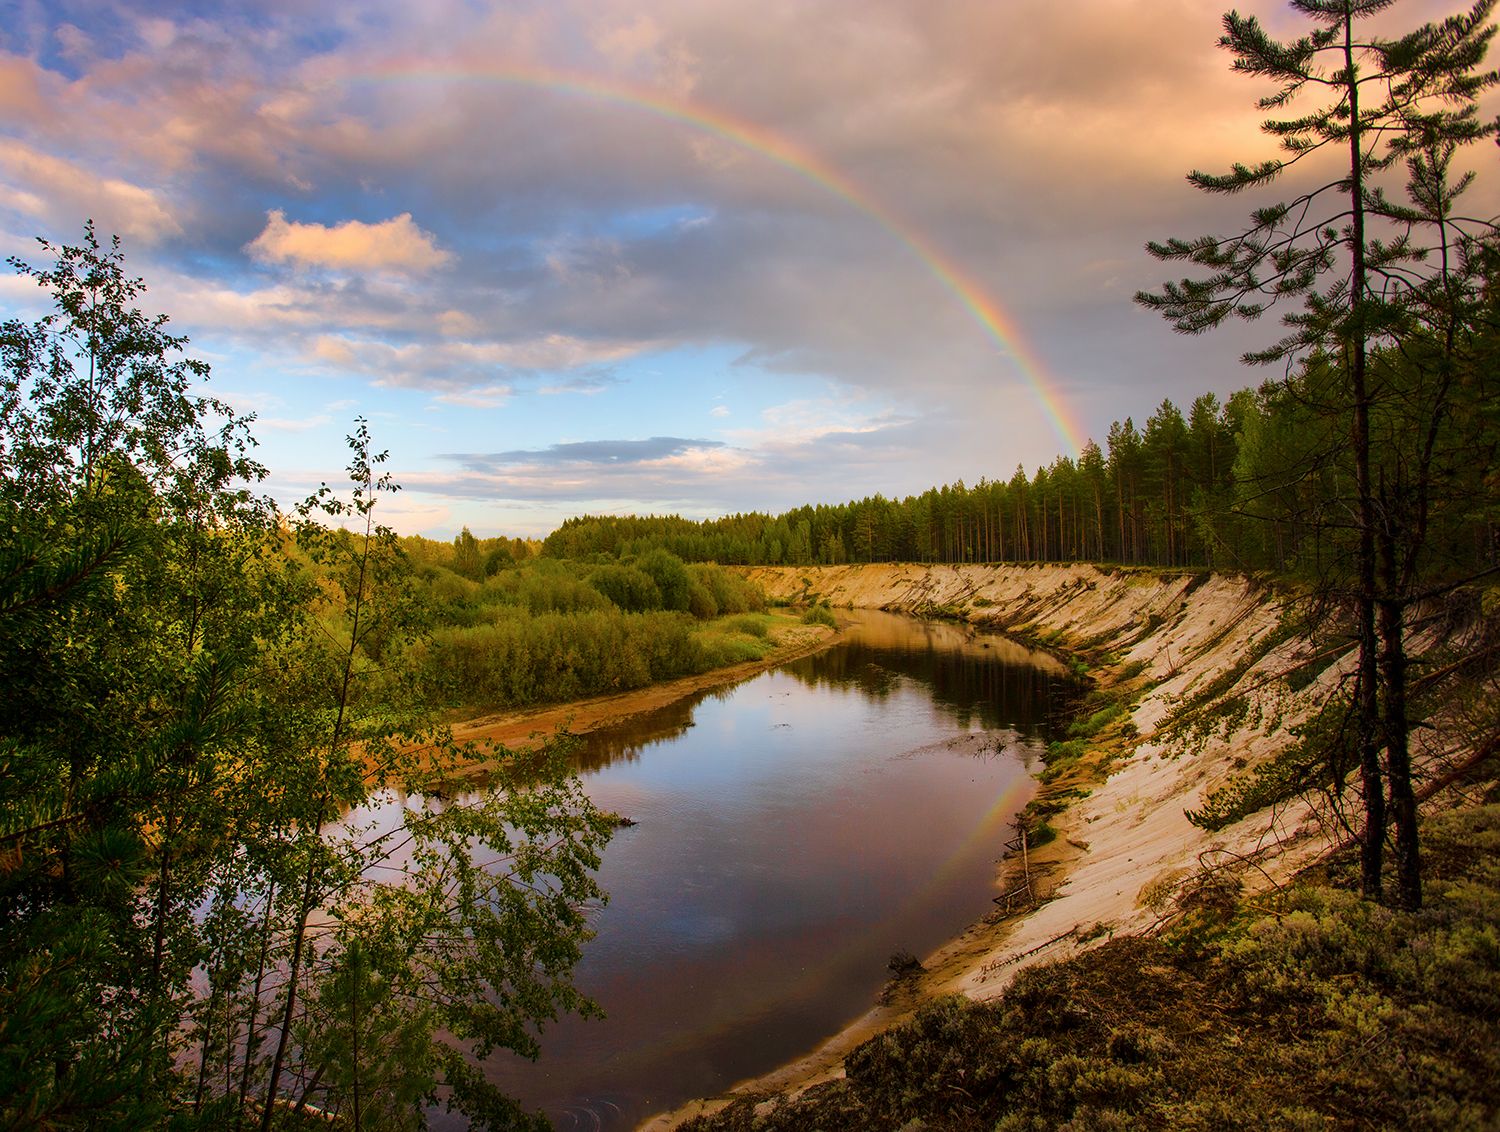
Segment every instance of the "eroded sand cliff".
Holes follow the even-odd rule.
[[[1192,825],[1185,816],[1233,776],[1284,748],[1293,728],[1323,704],[1350,660],[1338,657],[1294,692],[1283,677],[1312,647],[1282,631],[1283,604],[1271,589],[1246,578],[1074,566],[902,565],[754,568],[748,573],[774,597],[916,613],[939,612],[1094,659],[1093,674],[1106,686],[1135,689],[1128,717],[1120,716],[1099,745],[1109,747],[1106,776],[1051,821],[1060,837],[1034,861],[1043,900],[1034,912],[980,925],[930,958],[920,991],[870,1013],[801,1061],[736,1088],[736,1092],[795,1090],[838,1073],[842,1057],[856,1043],[908,1011],[916,999],[957,990],[979,1000],[996,997],[1026,965],[1076,954],[1112,936],[1149,928],[1176,886],[1202,873],[1203,867],[1234,863],[1247,889],[1279,881],[1330,847],[1337,834],[1303,803],[1257,813],[1213,834]],[[1188,728],[1173,719],[1173,710],[1208,689],[1244,704],[1246,710],[1213,727]],[[660,1129],[715,1103],[697,1102],[646,1126]],[[1009,861],[996,886],[1014,883],[1016,865]]]

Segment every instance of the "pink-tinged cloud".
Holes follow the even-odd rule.
[[[43,73],[32,60],[12,55],[0,53],[0,113],[11,122],[36,122],[48,117],[50,102],[48,92],[44,91],[42,83]]]
[[[339,370],[369,375],[377,386],[425,389],[442,393],[446,403],[466,405],[495,404],[501,388],[508,394],[510,387],[505,375],[551,372],[605,365],[634,355],[646,347],[638,343],[592,342],[557,334],[508,342],[436,341],[397,345],[375,339],[344,334],[322,334],[312,341],[303,352],[307,361]]]
[[[81,230],[83,220],[94,218],[102,231],[116,233],[148,246],[182,230],[162,194],[118,178],[103,177],[69,160],[41,151],[15,139],[0,138],[0,204],[47,226],[70,232]]]
[[[417,226],[409,212],[374,224],[350,219],[334,226],[288,221],[282,209],[269,211],[265,230],[244,248],[251,256],[260,261],[349,272],[380,272],[413,275],[425,274],[450,262],[453,255],[437,246],[434,237]]]

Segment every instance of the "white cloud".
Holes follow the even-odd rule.
[[[514,396],[514,388],[508,384],[497,383],[475,389],[438,394],[436,398],[437,402],[463,407],[482,409],[500,408]]]
[[[433,236],[418,227],[409,212],[375,224],[350,219],[331,227],[315,223],[288,221],[282,209],[270,210],[265,229],[244,248],[252,257],[260,261],[354,272],[374,271],[413,275],[425,274],[452,261],[452,254],[438,247]]]
[[[645,346],[631,342],[592,342],[557,334],[506,342],[424,341],[398,343],[377,337],[322,333],[313,338],[304,348],[304,357],[314,364],[371,376],[377,386],[437,390],[447,399],[459,394],[479,401],[453,401],[464,404],[493,404],[502,387],[509,394],[510,381],[497,382],[497,375],[554,372],[607,364],[639,353]],[[603,378],[588,379],[586,388],[561,384],[551,391],[587,392]]]
[[[771,447],[800,447],[814,444],[831,436],[849,436],[875,433],[909,423],[911,418],[898,416],[889,408],[883,407],[873,412],[863,411],[846,402],[829,398],[792,401],[768,408],[761,413],[763,428],[734,430],[729,434],[742,444]]]

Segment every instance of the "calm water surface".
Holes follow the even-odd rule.
[[[1033,790],[1026,762],[1039,752],[1073,693],[1057,663],[1006,640],[947,624],[860,612],[836,648],[591,736],[579,762],[586,790],[598,805],[639,822],[618,832],[606,851],[600,878],[609,895],[576,980],[608,1013],[605,1021],[564,1020],[545,1029],[539,1063],[498,1054],[484,1066],[491,1079],[563,1129],[627,1129],[651,1113],[718,1090],[805,1052],[874,1005],[897,948],[924,955],[987,912],[1006,826]]]

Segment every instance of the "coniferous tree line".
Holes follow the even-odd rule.
[[[1295,379],[1237,392],[1222,402],[1211,392],[1196,398],[1186,414],[1165,399],[1139,428],[1131,416],[1110,426],[1104,446],[1089,440],[1078,457],[1060,456],[1047,465],[967,486],[961,481],[895,500],[879,494],[846,503],[807,505],[778,514],[750,512],[700,522],[672,516],[586,516],[567,520],[542,543],[549,557],[630,556],[660,547],[688,561],[741,565],[803,565],[880,562],[1075,562],[1279,573],[1316,572],[1327,555],[1342,553],[1327,539],[1331,493],[1351,472],[1340,464],[1341,424],[1316,411],[1317,383],[1327,376],[1321,361]],[[1427,518],[1433,545],[1456,576],[1496,561],[1500,524],[1493,468],[1498,446],[1493,369],[1483,358],[1493,355],[1497,313],[1491,306],[1474,319],[1473,359],[1463,387],[1455,390],[1439,439],[1446,449],[1443,497],[1432,501]],[[1409,370],[1402,352],[1376,352],[1375,364],[1397,389]],[[1383,407],[1381,427],[1394,436],[1406,427],[1400,400]]]

